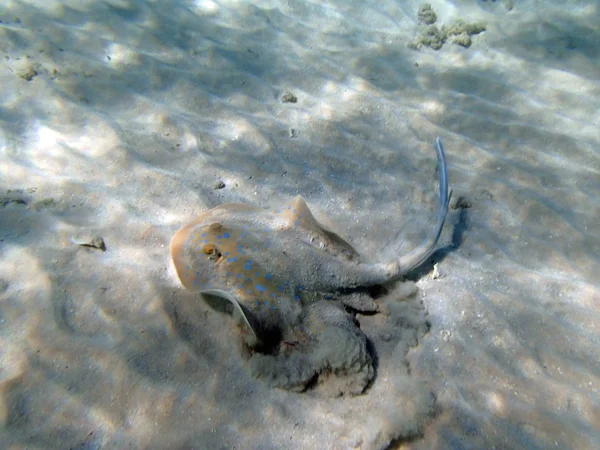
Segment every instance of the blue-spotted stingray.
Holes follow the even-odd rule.
[[[235,315],[245,327],[247,344],[262,354],[288,363],[272,364],[268,372],[287,371],[281,378],[273,372],[268,377],[279,380],[273,384],[302,389],[315,375],[329,368],[337,373],[363,369],[348,368],[348,360],[332,364],[334,349],[323,350],[323,333],[337,335],[341,340],[354,342],[343,357],[362,367],[369,366],[355,391],[360,391],[372,376],[371,359],[366,349],[366,340],[348,313],[338,306],[340,302],[360,310],[365,303],[365,288],[386,284],[399,279],[425,261],[433,251],[439,239],[447,213],[451,194],[448,189],[447,167],[443,148],[439,137],[435,144],[439,174],[440,207],[436,224],[428,238],[417,248],[405,255],[386,262],[367,261],[339,236],[322,225],[314,218],[303,198],[298,196],[277,210],[271,211],[243,204],[223,204],[201,214],[196,220],[180,229],[172,238],[170,250],[177,274],[185,288],[199,292],[208,303]],[[308,356],[291,355],[290,349],[301,348]],[[269,365],[264,358],[256,366]],[[289,359],[294,359],[293,369],[289,368]],[[321,356],[310,358],[311,351]]]

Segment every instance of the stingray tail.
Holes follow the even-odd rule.
[[[392,263],[393,265],[394,278],[402,277],[421,264],[432,254],[439,239],[445,220],[447,214],[452,192],[448,187],[448,178],[447,165],[443,147],[439,136],[436,140],[435,148],[437,153],[437,162],[439,174],[439,186],[440,208],[437,223],[434,230],[428,238],[417,248]]]

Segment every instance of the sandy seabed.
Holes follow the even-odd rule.
[[[294,449],[599,448],[600,439],[600,7],[596,1],[430,1],[439,26],[461,20],[486,24],[467,49],[448,39],[439,50],[409,45],[426,27],[417,20],[420,2],[128,0],[5,1],[0,6],[0,448]],[[169,259],[168,245],[173,233],[203,210],[228,201],[275,207],[300,193],[318,217],[370,259],[385,260],[416,247],[434,224],[437,204],[434,140],[438,135],[445,144],[454,199],[437,253],[414,277],[419,293],[407,300],[383,298],[380,314],[358,317],[377,361],[375,379],[362,395],[335,397],[276,389],[249,374],[234,324],[180,286]]]

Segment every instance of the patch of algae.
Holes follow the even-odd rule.
[[[481,22],[468,23],[461,19],[457,20],[450,25],[443,25],[439,29],[435,24],[437,17],[430,4],[424,4],[419,8],[418,15],[419,22],[427,25],[413,40],[409,45],[409,47],[416,50],[427,47],[437,50],[441,49],[444,43],[449,40],[453,43],[461,46],[467,48],[472,44],[472,40],[471,36],[479,34],[486,30],[486,25]]]

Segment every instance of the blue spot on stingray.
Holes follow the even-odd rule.
[[[252,294],[252,291],[251,290],[247,290],[247,294]]]
[[[280,285],[277,287],[278,291],[282,291],[284,290],[284,286]]]
[[[238,257],[229,257],[228,259],[227,257],[227,262],[236,262],[238,259]]]
[[[206,240],[205,238],[204,243],[208,243],[209,242],[207,238]]]
[[[200,274],[200,272],[195,272],[195,273],[198,277]]]
[[[333,296],[332,295],[328,295],[324,298],[327,300],[332,300],[333,298]]]
[[[258,273],[257,271],[255,274],[256,277],[259,277],[260,275],[259,271]]]
[[[221,239],[221,235],[219,235],[218,234],[217,239]]]
[[[228,233],[224,233],[223,235],[223,239],[224,238],[226,239],[230,237],[230,234]]]
[[[266,301],[264,301],[264,306],[268,306],[269,303]]]
[[[300,296],[296,295],[293,296],[294,300],[298,301],[300,300]]]
[[[201,237],[202,235],[202,237],[206,237],[206,233],[202,233]]]
[[[237,274],[236,278],[237,277],[239,279],[243,277],[243,275],[241,274]]]
[[[295,220],[294,225],[298,225],[299,224],[299,220]]]
[[[232,276],[232,272],[227,272],[226,276],[229,276],[227,277]]]
[[[273,278],[273,275],[269,273],[268,273],[266,274],[265,274],[264,278],[269,280]]]
[[[186,269],[188,269],[189,271],[190,267],[189,264],[188,266],[187,264]]]
[[[225,252],[225,256],[228,256],[229,254],[229,252]]]
[[[251,280],[248,276],[245,280],[246,282],[250,282]]]
[[[263,285],[257,284],[256,283],[255,287],[258,291],[262,292],[266,291],[266,289]]]

